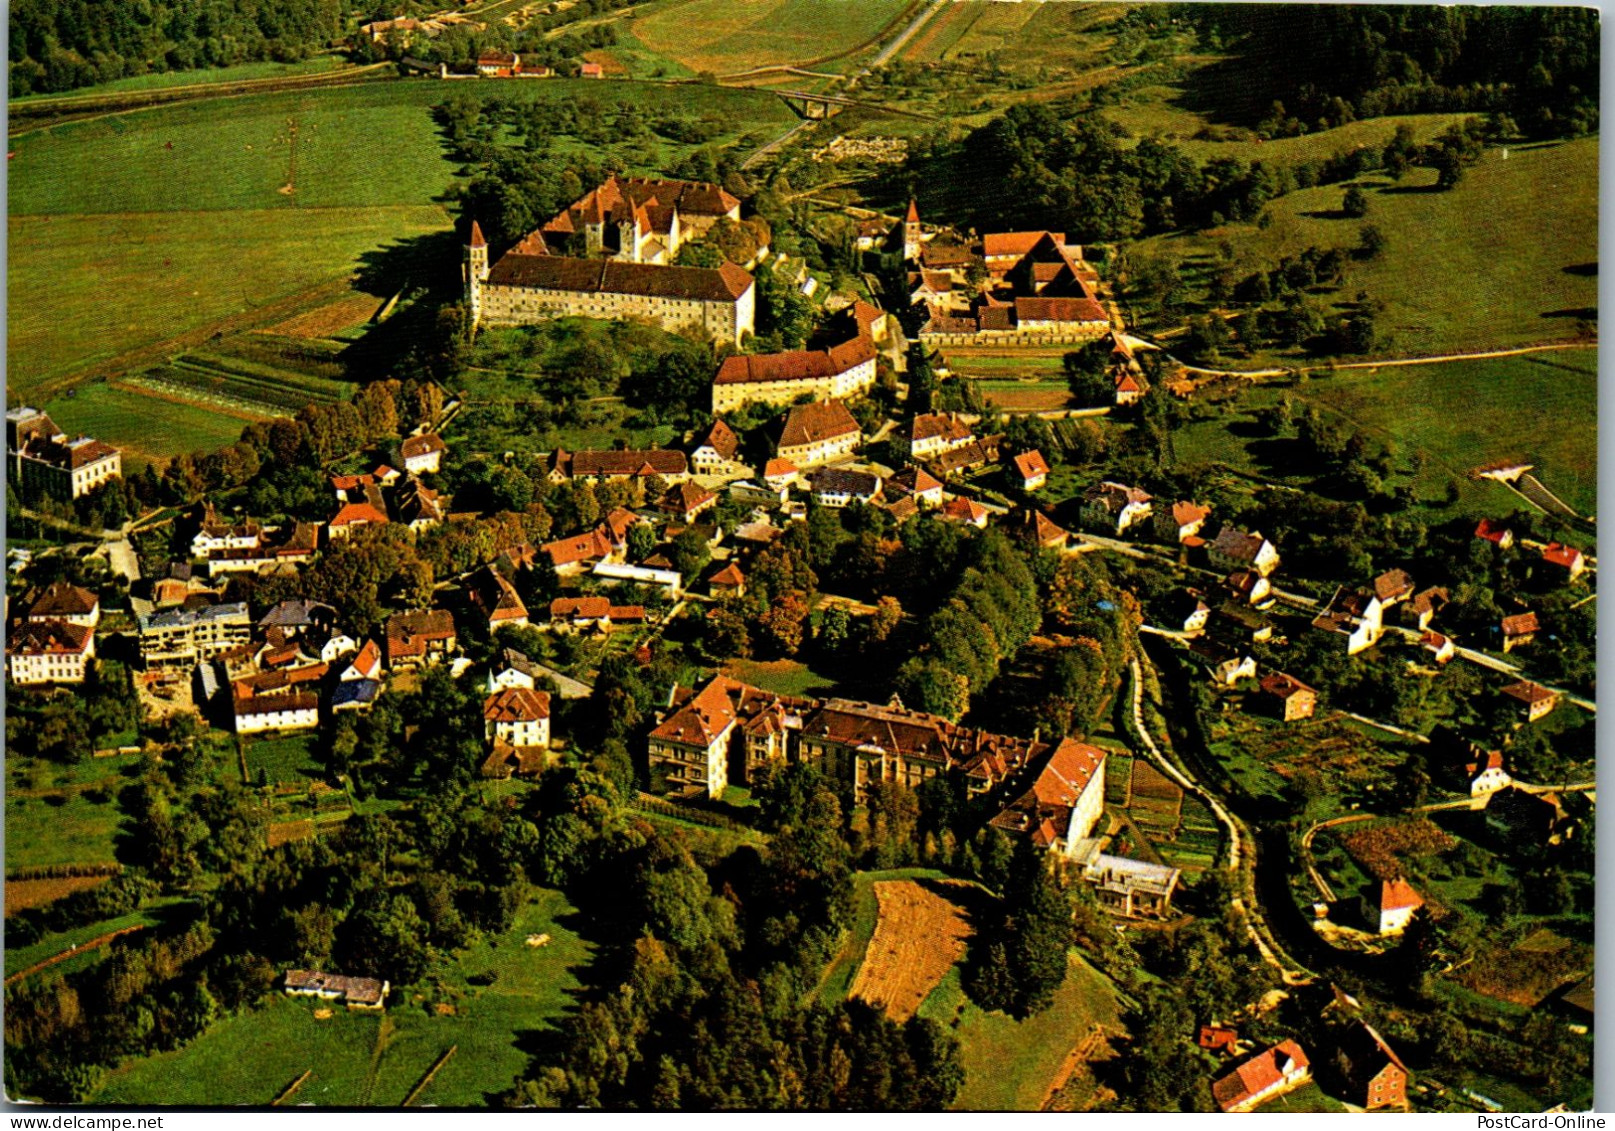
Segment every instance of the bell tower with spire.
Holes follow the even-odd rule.
[[[920,255],[921,243],[921,224],[916,201],[912,196],[903,224],[904,261],[917,261]]]
[[[480,321],[481,309],[482,285],[489,275],[488,250],[487,243],[477,221],[473,220],[471,226],[465,266],[466,303],[470,316],[471,325],[474,329]]]

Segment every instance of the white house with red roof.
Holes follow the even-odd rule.
[[[1576,580],[1587,567],[1586,557],[1580,550],[1557,542],[1550,542],[1541,549],[1541,556],[1543,561],[1566,572],[1569,580]]]
[[[1293,1040],[1286,1040],[1241,1064],[1234,1071],[1212,1083],[1212,1094],[1222,1111],[1230,1113],[1250,1112],[1265,1103],[1302,1086],[1311,1080],[1310,1061],[1300,1045]]]
[[[410,474],[436,473],[440,470],[442,458],[448,447],[438,434],[429,432],[404,439],[400,444],[399,455],[405,471]]]
[[[1369,918],[1381,936],[1397,935],[1404,931],[1417,910],[1425,904],[1423,897],[1403,878],[1396,877],[1378,884],[1377,901],[1369,906]]]
[[[500,690],[489,695],[484,702],[485,737],[491,743],[502,741],[517,749],[546,748],[550,745],[550,697],[548,692],[525,687],[514,687]]]
[[[1059,743],[1029,789],[1004,808],[989,824],[1005,832],[1032,837],[1033,843],[1070,859],[1077,854],[1081,842],[1090,837],[1103,812],[1105,751],[1067,737]]]
[[[1013,463],[1016,476],[1020,479],[1020,485],[1023,490],[1029,492],[1037,490],[1046,484],[1050,468],[1041,452],[1036,449],[1014,456]]]

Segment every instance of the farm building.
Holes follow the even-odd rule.
[[[1309,1059],[1301,1048],[1294,1040],[1286,1040],[1238,1066],[1234,1071],[1214,1082],[1212,1089],[1213,1097],[1224,1112],[1249,1112],[1268,1101],[1302,1086],[1312,1079]]]
[[[285,977],[284,992],[290,995],[313,996],[328,1000],[344,1002],[350,1009],[383,1010],[390,987],[389,981],[372,978],[344,976],[306,970],[289,970]]]

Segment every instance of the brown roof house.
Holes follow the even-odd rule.
[[[1258,690],[1263,700],[1270,704],[1276,716],[1286,722],[1312,717],[1316,706],[1316,691],[1288,674],[1274,672],[1260,679]]]
[[[1311,1080],[1310,1060],[1300,1046],[1294,1040],[1286,1040],[1241,1064],[1232,1072],[1212,1084],[1213,1097],[1224,1112],[1250,1112],[1266,1102],[1302,1086]]]
[[[448,657],[457,649],[457,635],[452,614],[447,610],[434,609],[422,611],[418,610],[396,614],[388,618],[385,629],[387,664],[389,668],[414,667],[437,662]]]
[[[1142,490],[1112,481],[1104,481],[1087,489],[1083,494],[1080,515],[1085,524],[1109,533],[1120,534],[1135,524],[1149,519],[1152,512],[1152,497]]]
[[[750,470],[739,460],[740,446],[739,437],[723,419],[715,419],[703,438],[691,454],[690,460],[696,474],[714,476],[744,476],[750,474]]]
[[[745,590],[745,580],[744,573],[736,563],[731,561],[708,579],[708,593],[715,598],[736,597],[744,596]]]
[[[492,747],[492,753],[481,769],[485,777],[508,777],[513,773],[531,773],[544,768],[550,743],[550,697],[548,692],[518,686],[503,689],[489,695],[484,702],[485,737]]]
[[[1502,693],[1517,701],[1522,707],[1526,722],[1534,722],[1551,712],[1556,707],[1559,697],[1558,693],[1531,681],[1522,680],[1502,689]]]
[[[1396,877],[1376,884],[1371,897],[1365,900],[1365,915],[1381,936],[1400,935],[1406,928],[1417,910],[1425,904],[1425,900],[1404,878]]]
[[[327,1000],[344,1002],[349,1009],[382,1010],[391,985],[385,980],[329,974],[319,971],[291,970],[285,975],[284,992],[289,995],[314,996]]]
[[[696,517],[717,505],[718,497],[714,492],[692,481],[685,481],[670,488],[661,500],[660,509],[687,524],[694,522]]]
[[[440,470],[442,458],[448,447],[438,434],[430,432],[404,439],[400,444],[399,455],[404,470],[411,474],[435,473]]]
[[[1208,559],[1214,569],[1224,572],[1250,570],[1264,577],[1269,577],[1279,564],[1280,559],[1276,548],[1258,532],[1247,532],[1225,525],[1205,547]]]
[[[776,457],[790,461],[799,469],[813,468],[851,455],[861,446],[863,438],[858,423],[841,401],[821,401],[792,407],[787,414],[776,447]]]
[[[1067,857],[1074,856],[1083,840],[1090,837],[1103,811],[1105,752],[1067,737],[1055,749],[1048,762],[1028,790],[1005,807],[990,823],[1003,832],[1031,837],[1038,847],[1051,849]]]
[[[1068,531],[1061,527],[1036,508],[1027,507],[1014,522],[1014,532],[1025,541],[1040,548],[1062,550],[1066,548],[1070,536]]]
[[[1500,625],[1503,652],[1506,654],[1516,648],[1533,642],[1536,634],[1541,629],[1537,616],[1533,611],[1502,618]]]
[[[894,451],[903,457],[912,460],[925,460],[974,442],[975,437],[970,427],[952,414],[930,413],[915,416],[912,420],[894,430],[890,442]]]
[[[1185,543],[1188,539],[1197,537],[1211,512],[1211,508],[1191,501],[1181,500],[1168,507],[1157,508],[1153,513],[1156,535],[1163,541],[1175,544]]]
[[[1019,479],[1022,490],[1029,492],[1042,488],[1046,483],[1050,468],[1038,449],[1016,455],[1012,461],[1015,475]]]
[[[1365,1022],[1358,1021],[1347,1028],[1339,1044],[1340,1057],[1348,1101],[1369,1111],[1406,1107],[1409,1073],[1405,1065],[1380,1034]]]
[[[871,339],[859,336],[827,349],[789,351],[771,354],[733,355],[722,361],[713,382],[712,411],[718,413],[735,409],[749,403],[791,405],[803,396],[840,401],[871,389],[876,381],[876,350]]]
[[[33,623],[57,621],[94,629],[99,621],[99,601],[96,594],[84,588],[59,580],[51,584],[32,598],[26,618]]]

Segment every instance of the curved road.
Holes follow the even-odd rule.
[[[1291,960],[1287,963],[1279,945],[1264,917],[1255,895],[1254,876],[1243,865],[1254,853],[1246,848],[1250,837],[1242,822],[1224,806],[1222,802],[1165,756],[1158,747],[1144,724],[1142,709],[1143,674],[1140,659],[1136,656],[1129,662],[1132,682],[1131,705],[1134,726],[1140,740],[1156,763],[1185,790],[1205,802],[1225,829],[1229,840],[1229,854],[1226,870],[1235,875],[1241,894],[1232,897],[1231,904],[1243,913],[1249,937],[1267,962],[1280,972],[1282,980],[1289,985],[1308,984],[1313,981],[1313,975]]]

